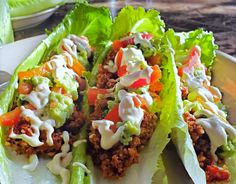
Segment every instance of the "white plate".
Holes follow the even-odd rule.
[[[13,24],[13,28],[15,31],[22,30],[28,28],[33,27],[40,24],[41,23],[50,17],[59,7],[60,6],[58,6],[39,12],[26,16],[15,17],[11,18]]]
[[[236,125],[236,64],[236,58],[222,52],[218,51],[216,60],[213,66],[213,84],[218,87],[219,87],[221,91],[224,95],[223,97],[223,101],[226,106],[229,113],[229,118],[231,123]],[[14,72],[14,68],[28,55],[29,55],[39,42],[47,36],[45,35],[40,35],[38,36],[22,40],[3,46],[0,50],[0,70],[4,70],[12,74]],[[167,161],[167,171],[170,178],[169,184],[187,184],[191,183],[191,181],[184,169],[183,165],[178,157],[174,147],[169,145],[164,153],[168,155],[168,158],[172,159]]]

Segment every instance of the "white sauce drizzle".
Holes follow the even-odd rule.
[[[100,143],[102,148],[106,150],[110,149],[112,146],[118,142],[119,142],[120,137],[124,129],[124,126],[120,126],[115,133],[110,129],[110,126],[114,124],[113,122],[109,120],[104,120],[98,120],[92,121],[92,124],[93,128],[97,128],[101,136],[101,143]]]
[[[217,156],[216,156],[215,152],[217,149],[219,147],[227,143],[227,139],[228,135],[232,139],[236,137],[236,130],[229,124],[225,120],[218,117],[218,116],[207,110],[201,110],[194,113],[195,117],[207,116],[205,117],[207,118],[199,118],[195,121],[199,124],[202,125],[204,129],[208,135],[211,142],[211,153],[213,156],[215,160],[217,160]]]
[[[38,165],[39,161],[37,156],[38,155],[34,154],[30,156],[29,160],[29,164],[23,166],[23,169],[30,171],[34,171]]]
[[[36,86],[35,91],[32,91],[28,96],[27,94],[25,100],[32,104],[32,105],[38,109],[40,109],[44,108],[47,104],[49,100],[49,96],[51,92],[48,84],[47,83],[43,83]]]
[[[126,87],[127,87],[131,85],[136,81],[139,79],[143,78],[146,79],[147,83],[151,82],[150,81],[150,78],[153,71],[153,69],[149,66],[143,70],[140,70],[135,72],[128,75],[126,75],[120,78],[120,84]]]
[[[55,175],[60,175],[60,176],[62,180],[62,184],[68,184],[70,180],[70,171],[65,167],[68,167],[72,159],[72,152],[69,152],[70,148],[69,141],[69,133],[66,131],[64,131],[62,136],[64,141],[64,143],[61,148],[61,153],[57,153],[50,162],[48,162],[47,166],[50,171],[51,172]]]
[[[51,137],[54,130],[51,126],[55,125],[55,121],[51,119],[50,119],[43,121],[37,116],[36,116],[35,112],[29,109],[25,109],[23,105],[21,108],[22,111],[21,114],[22,117],[26,117],[30,119],[31,127],[33,129],[33,133],[32,136],[29,136],[25,134],[15,134],[12,128],[9,137],[15,139],[21,139],[28,143],[29,145],[33,147],[37,147],[43,145],[43,141],[42,143],[39,139],[40,134],[40,130],[46,130],[47,134],[47,142],[50,146],[51,145],[53,144],[52,137]]]
[[[77,166],[83,169],[87,174],[91,174],[91,171],[83,164],[79,162],[75,162],[71,165],[73,166]]]
[[[50,61],[51,64],[53,69],[53,72],[56,78],[60,80],[61,79],[63,79],[66,73],[72,78],[77,75],[74,71],[66,67],[67,64],[64,56],[62,55],[56,55],[52,57]]]
[[[134,98],[141,103],[139,99],[136,94],[129,93],[124,90],[120,90],[118,93],[119,101],[120,99],[119,110],[119,116],[122,120],[124,122],[129,121],[134,124],[138,129],[140,134],[140,126],[143,119],[144,113],[142,108],[141,107],[137,107],[135,106],[133,98]]]

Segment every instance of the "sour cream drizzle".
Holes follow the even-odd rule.
[[[236,130],[227,122],[225,122],[225,120],[220,118],[215,114],[214,114],[208,110],[200,110],[196,112],[193,114],[199,119],[196,120],[198,124],[202,125],[204,129],[207,133],[211,142],[211,153],[216,161],[217,159],[217,157],[215,153],[218,147],[219,147],[227,143],[227,133],[229,136],[229,138],[234,139],[236,136]],[[204,116],[207,118],[198,118],[199,117],[201,117]]]
[[[32,104],[32,105],[38,109],[42,109],[43,108],[47,105],[49,100],[49,96],[51,92],[48,84],[47,83],[43,83],[36,86],[35,90],[30,93],[30,94],[26,96],[25,100]]]
[[[119,101],[120,99],[119,110],[119,116],[122,120],[124,122],[129,121],[133,123],[138,129],[140,134],[140,126],[143,119],[144,113],[142,108],[140,107],[136,107],[134,103],[134,98],[141,104],[140,100],[139,99],[136,94],[129,93],[124,90],[120,90],[118,93]]]
[[[34,171],[38,165],[39,161],[37,156],[38,155],[34,154],[30,156],[29,160],[29,164],[23,166],[23,169],[30,171]]]
[[[48,120],[43,121],[37,116],[36,116],[35,112],[29,109],[25,109],[23,105],[21,108],[22,111],[21,115],[22,117],[26,117],[30,119],[31,127],[33,130],[33,134],[30,136],[29,136],[25,134],[15,134],[12,127],[9,137],[15,139],[21,139],[28,143],[29,145],[33,147],[37,147],[43,145],[44,143],[39,140],[40,132],[40,130],[46,130],[47,136],[47,142],[50,146],[51,145],[53,144],[52,137],[51,138],[53,131],[54,131],[53,126],[55,126],[55,121],[51,119],[46,119]]]
[[[109,120],[104,120],[104,119],[102,120],[96,120],[92,121],[92,124],[93,128],[97,128],[101,136],[101,147],[106,150],[110,149],[112,146],[118,142],[119,142],[120,137],[124,129],[124,126],[120,126],[115,133],[109,127],[115,123]]]
[[[48,162],[47,166],[48,168],[53,174],[58,175],[60,176],[62,180],[62,184],[68,184],[70,180],[70,171],[67,169],[66,169],[69,165],[72,159],[72,152],[69,152],[70,148],[69,141],[69,133],[66,131],[64,131],[62,136],[64,141],[64,143],[61,148],[61,153],[57,153],[50,162]]]

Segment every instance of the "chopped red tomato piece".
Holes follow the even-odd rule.
[[[122,49],[120,49],[117,54],[116,59],[116,64],[118,68],[121,66],[121,61],[123,56],[123,52]]]
[[[178,71],[179,76],[182,76],[184,72],[189,73],[193,71],[194,67],[199,66],[200,62],[200,56],[201,54],[199,48],[196,46],[192,48],[188,57],[187,61],[182,67],[182,69],[180,66],[180,69]]]
[[[119,40],[115,40],[112,45],[113,50],[115,50],[115,51],[120,49],[122,46],[122,42]]]
[[[3,126],[12,126],[19,122],[20,121],[20,117],[21,111],[20,107],[19,107],[15,108],[15,109],[0,116],[0,125]]]
[[[230,172],[228,170],[220,168],[216,166],[212,165],[208,165],[206,169],[207,180],[208,182],[217,181],[228,181],[230,177]]]
[[[33,89],[33,85],[29,83],[21,81],[20,80],[18,88],[18,92],[21,94],[25,94],[25,95],[30,93]]]
[[[114,122],[114,125],[110,126],[110,129],[114,132],[116,131],[117,127],[116,128],[116,123],[121,122],[121,120],[119,116],[119,106],[118,104],[114,106],[110,112],[106,115],[104,119],[106,120],[110,120],[110,121]]]
[[[123,66],[119,67],[117,74],[120,78],[121,77],[124,76],[127,72],[127,65],[121,65]]]
[[[152,34],[146,33],[142,33],[142,35],[141,35],[143,39],[149,40],[152,39],[153,35],[152,37]]]
[[[107,89],[90,88],[90,90],[89,88],[87,93],[88,97],[88,101],[89,105],[94,105],[96,101],[98,95],[101,94],[106,94],[108,93]]]
[[[137,106],[137,108],[141,106],[141,101],[140,101],[135,97],[133,97],[133,101],[136,108]]]
[[[139,79],[129,86],[129,88],[138,88],[148,85],[147,80],[145,78],[141,78]]]

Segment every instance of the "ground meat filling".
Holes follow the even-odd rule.
[[[102,149],[100,145],[101,136],[97,130],[93,128],[91,122],[89,127],[88,150],[89,153],[92,157],[93,161],[96,166],[100,167],[104,178],[115,179],[123,176],[127,168],[129,168],[133,164],[138,163],[139,157],[139,153],[151,137],[155,129],[157,120],[157,116],[155,114],[145,111],[143,120],[141,124],[141,132],[139,136],[134,136],[131,142],[126,146],[119,142],[110,149],[106,150]],[[94,111],[89,118],[92,120],[103,119],[103,114],[102,110],[107,106],[107,101],[103,99],[102,101],[101,99],[96,101]]]
[[[54,133],[52,135],[53,143],[55,143],[51,146],[49,146],[46,142],[47,138],[46,137],[46,132],[41,130],[40,135],[40,141],[44,142],[45,143],[41,146],[37,147],[32,147],[27,143],[24,141],[20,139],[13,139],[9,137],[8,137],[6,141],[6,145],[12,148],[18,154],[23,154],[27,156],[28,157],[33,154],[36,154],[40,156],[47,157],[47,156],[52,157],[57,153],[61,152],[61,147],[64,143],[62,136],[62,132],[64,131],[68,131],[70,136],[70,144],[71,144],[75,141],[80,128],[84,123],[85,122],[85,118],[81,111],[77,111],[75,108],[74,111],[72,115],[66,122],[63,126],[58,129],[55,129]],[[14,133],[19,134],[23,133],[28,135],[32,135],[32,131],[29,120],[26,118],[22,118],[20,122],[13,129]]]
[[[221,181],[224,181],[224,183],[228,183],[229,177],[222,177],[223,173],[229,175],[229,172],[225,164],[224,160],[219,157],[217,164],[214,160],[212,156],[210,151],[211,147],[211,144],[208,136],[205,132],[202,126],[196,123],[196,119],[191,113],[187,112],[184,115],[185,122],[188,124],[188,129],[193,142],[193,145],[196,152],[200,167],[206,172],[207,183],[208,182],[209,183]],[[210,168],[216,168],[214,172],[209,172]],[[223,167],[218,172],[217,174],[216,170],[219,168],[217,166]]]

